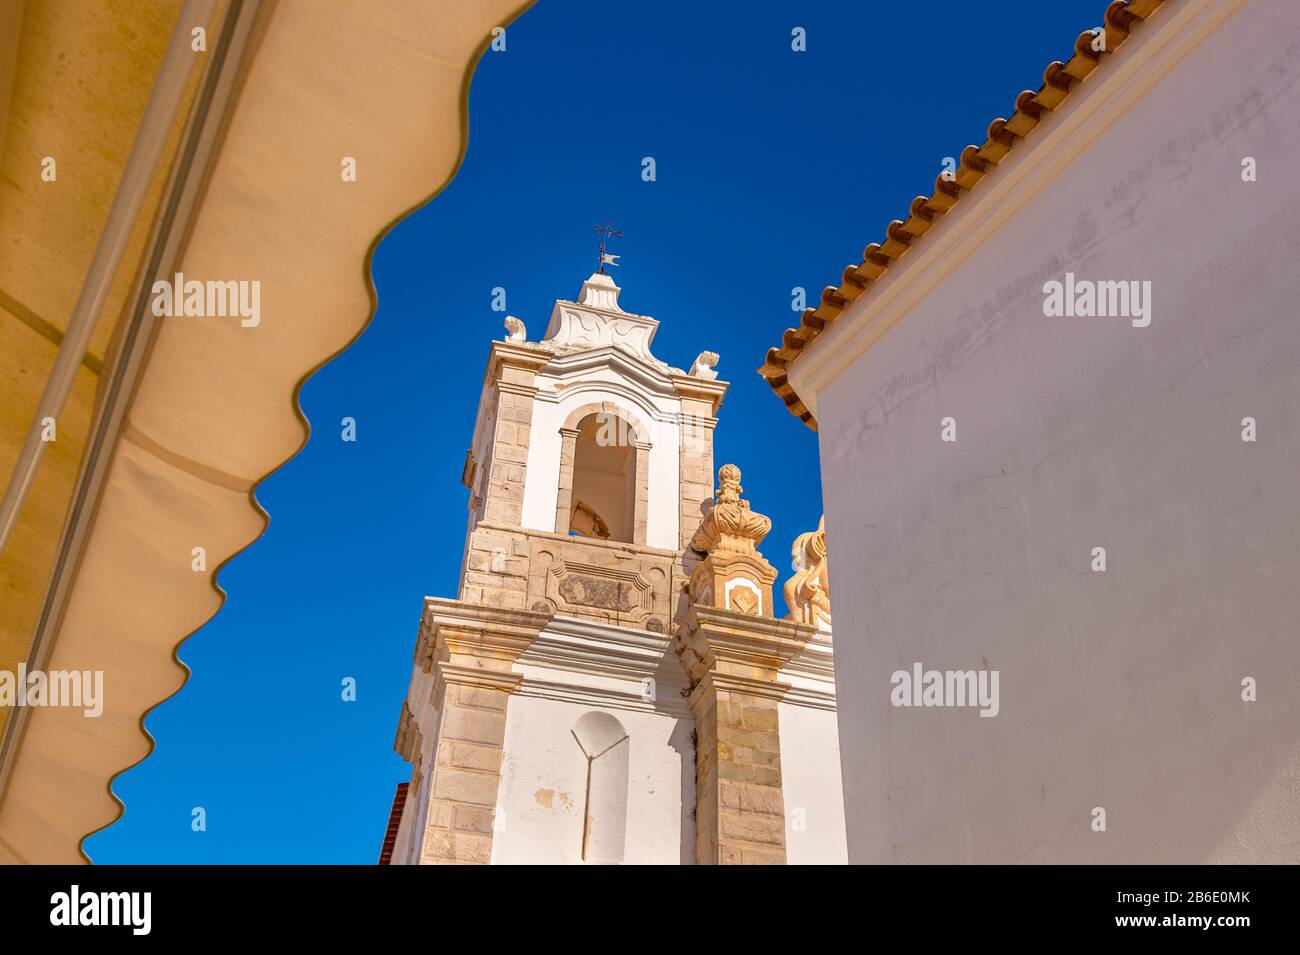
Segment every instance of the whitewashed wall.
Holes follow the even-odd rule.
[[[607,714],[620,722],[629,737],[626,831],[622,862],[630,864],[690,864],[694,862],[694,723],[682,692],[687,678],[665,635],[558,617],[514,664],[523,681],[509,699],[498,802],[500,827],[493,838],[493,864],[534,863],[581,864],[587,760],[573,732],[580,718],[592,712]]]
[[[1300,135],[1295,96],[1300,74],[1300,18],[1289,0],[1251,0],[1151,89],[817,397],[835,608],[836,662],[850,857],[854,862],[1300,862],[1300,196]],[[938,668],[998,668],[1002,712],[983,720],[973,710],[893,708],[889,675],[916,662]],[[1133,328],[1125,319],[1044,318],[1042,285],[1070,270],[1081,278],[1152,280],[1154,313],[1150,328]],[[976,200],[1013,167],[1008,163],[979,187],[962,216],[983,215]],[[940,418],[956,418],[957,443],[940,443]],[[1241,680],[1257,678],[1259,702],[1242,702]],[[1245,416],[1258,419],[1258,442],[1239,439]],[[1107,548],[1107,572],[1090,570],[1093,546]],[[1242,182],[1242,159],[1257,159],[1259,182]],[[1093,832],[1093,807],[1106,809],[1107,831]],[[843,348],[833,333],[816,347]]]
[[[691,720],[654,712],[640,712],[513,695],[508,710],[501,784],[498,799],[502,827],[494,836],[492,864],[581,864],[586,759],[573,736],[572,729],[583,714],[594,710],[609,713],[621,722],[630,736],[628,807],[624,864],[691,864],[694,860],[694,777]]]
[[[787,822],[786,841],[787,863],[793,865],[847,863],[844,810],[836,714],[834,710],[811,708],[782,702],[778,706],[783,794]]]

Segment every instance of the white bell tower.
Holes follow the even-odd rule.
[[[805,705],[829,714],[828,770],[838,791],[829,637],[799,623],[771,619],[774,570],[755,547],[770,524],[738,498],[739,482],[726,477],[715,507],[713,432],[727,383],[716,379],[717,354],[702,351],[688,370],[668,365],[651,352],[658,321],[622,308],[619,287],[601,268],[584,282],[575,300],[556,301],[543,340],[529,341],[525,321],[508,316],[505,339],[492,344],[462,482],[470,490],[468,524],[458,599],[426,598],[411,681],[395,748],[414,764],[411,783],[395,807],[389,850],[394,862],[692,863],[698,861],[787,861],[780,763],[778,702],[793,685],[777,679],[783,665],[800,659]],[[709,647],[732,627],[760,662],[744,680],[725,675],[731,651]],[[843,846],[842,814],[830,826],[830,844]],[[754,780],[728,782],[733,765]],[[747,732],[755,749],[737,744]],[[743,818],[741,835],[727,829]]]

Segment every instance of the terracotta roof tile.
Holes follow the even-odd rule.
[[[378,862],[379,865],[390,865],[397,834],[406,800],[409,783],[401,782],[396,785],[395,794]]]
[[[971,190],[1039,124],[1045,111],[1056,109],[1067,98],[1074,84],[1090,75],[1125,40],[1135,22],[1146,19],[1169,0],[1114,0],[1106,11],[1101,29],[1105,34],[1104,53],[1092,49],[1099,30],[1086,30],[1076,38],[1073,55],[1067,63],[1056,61],[1046,67],[1040,89],[1022,91],[1015,100],[1015,111],[1009,119],[996,118],[988,127],[987,139],[981,146],[969,145],[962,151],[959,165],[950,181],[941,174],[931,196],[917,196],[910,205],[908,219],[890,222],[882,242],[867,245],[860,263],[845,266],[839,286],[826,287],[816,308],[804,309],[798,327],[785,330],[779,347],[770,349],[759,372],[792,413],[815,431],[817,422],[787,380],[788,365],[836,319],[848,305],[870,290],[870,284],[878,279],[936,224],[937,218],[957,204],[963,194]]]

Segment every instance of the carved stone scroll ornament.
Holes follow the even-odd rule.
[[[788,610],[787,619],[829,630],[831,618],[826,540],[823,516],[816,531],[803,533],[797,537],[792,548],[792,567],[795,574],[784,584],[784,593]]]

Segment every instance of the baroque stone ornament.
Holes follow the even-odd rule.
[[[733,464],[725,464],[719,470],[714,504],[705,515],[691,541],[691,548],[707,555],[692,573],[689,588],[692,604],[710,606],[756,616],[773,617],[772,587],[777,575],[776,569],[762,557],[757,546],[771,529],[771,519],[752,510],[748,501],[742,499],[741,470]]]
[[[506,341],[516,343],[522,343],[526,341],[526,327],[523,321],[516,317],[507,315],[504,321],[504,326],[507,330]]]
[[[696,358],[689,371],[690,376],[708,380],[717,380],[717,373],[714,369],[720,360],[717,352],[703,351]]]
[[[749,502],[741,498],[743,488],[740,483],[742,472],[733,464],[725,464],[718,470],[719,485],[715,492],[715,504],[704,517],[691,542],[691,548],[707,553],[719,550],[740,553],[756,553],[758,545],[771,529],[771,519],[751,510]]]
[[[794,572],[784,585],[784,595],[788,609],[787,620],[816,626],[822,630],[831,630],[831,615],[825,527],[823,515],[816,531],[806,532],[797,537],[792,548],[792,568]]]
[[[619,304],[620,289],[609,275],[597,273],[590,276],[584,283],[576,301],[556,301],[543,342],[545,346],[562,356],[609,347],[631,356],[666,374],[675,370],[651,354],[651,346],[659,325],[654,318],[625,311]]]

